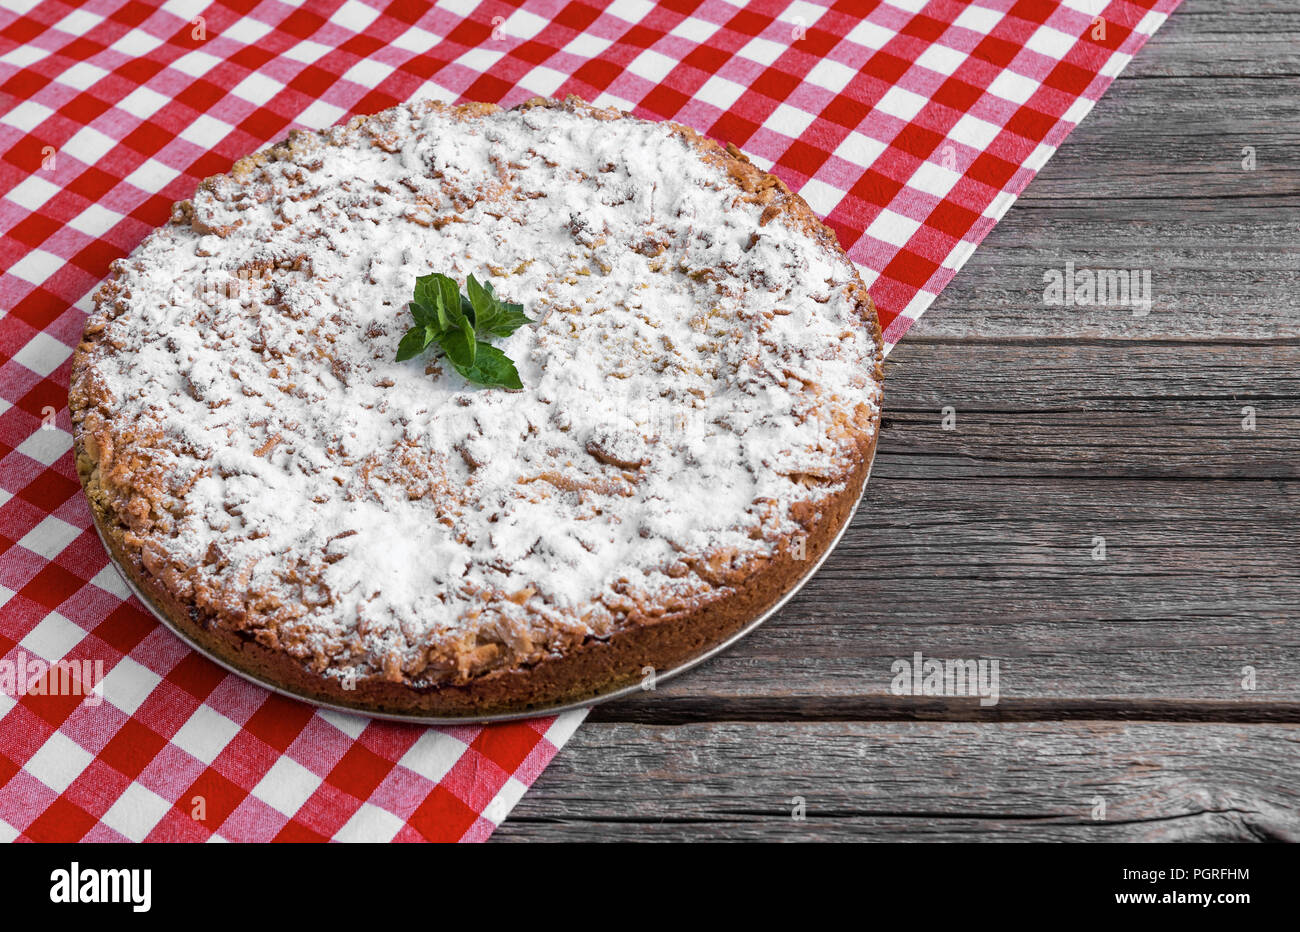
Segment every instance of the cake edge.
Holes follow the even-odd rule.
[[[693,610],[643,620],[604,638],[589,636],[576,648],[533,664],[492,671],[462,685],[419,686],[372,677],[356,680],[355,688],[347,689],[339,678],[313,673],[287,653],[270,648],[227,628],[207,628],[194,619],[189,607],[149,575],[139,554],[123,545],[124,527],[92,504],[92,515],[114,561],[158,613],[189,640],[232,667],[303,700],[344,707],[360,713],[470,718],[535,712],[540,715],[555,707],[597,700],[607,694],[670,671],[725,642],[786,597],[824,558],[853,514],[866,483],[875,450],[874,440],[843,490],[827,499],[817,524],[806,536],[800,559],[788,547],[743,587],[735,588]]]

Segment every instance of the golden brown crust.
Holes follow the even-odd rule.
[[[841,491],[805,508],[798,518],[806,534],[786,538],[773,558],[722,572],[708,597],[685,609],[652,616],[633,610],[607,636],[560,640],[560,648],[536,660],[495,668],[457,684],[430,686],[414,677],[386,672],[349,682],[314,672],[281,648],[263,643],[217,612],[201,609],[150,567],[150,555],[112,503],[100,471],[114,459],[109,432],[91,403],[85,376],[99,335],[90,327],[74,355],[71,402],[77,465],[97,523],[115,560],[172,624],[199,645],[235,667],[299,695],[365,711],[471,717],[521,711],[589,698],[640,679],[647,667],[664,672],[726,639],[781,599],[825,553],[852,512],[865,481],[878,431],[878,414],[864,411],[865,429],[856,434],[858,458]],[[686,127],[669,124],[707,160],[722,166],[745,199],[764,207],[764,222],[784,222],[816,239],[829,252],[843,258],[834,233],[781,180],[754,167],[734,146],[724,148]],[[238,161],[227,176],[237,181],[248,177],[264,161],[283,158],[311,134],[293,134],[284,141]],[[850,290],[877,349],[873,380],[879,383],[881,334],[875,310],[859,277]],[[628,114],[594,107],[573,97],[563,102],[535,98],[520,106],[564,108],[599,119],[618,119]],[[430,103],[467,120],[501,109],[494,105],[470,104],[453,107]],[[194,222],[190,202],[178,203],[174,222]],[[383,130],[376,117],[357,117],[348,126]],[[97,295],[97,302],[114,300],[112,278]],[[220,177],[204,181],[206,187],[220,182]]]

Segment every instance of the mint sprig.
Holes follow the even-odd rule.
[[[525,324],[534,322],[524,314],[522,306],[502,301],[496,296],[491,283],[480,283],[472,274],[467,278],[466,293],[462,295],[455,279],[439,273],[417,277],[413,298],[409,306],[416,324],[403,335],[397,350],[396,361],[403,361],[420,356],[435,342],[456,371],[469,382],[486,386],[521,390],[522,385],[515,365],[504,352],[484,340],[483,336],[506,337]]]

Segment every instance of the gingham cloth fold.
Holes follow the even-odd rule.
[[[508,3],[447,0],[437,5],[361,0],[253,2],[0,1],[0,444],[0,838],[39,840],[483,839],[489,835],[580,722],[582,713],[489,727],[427,729],[313,710],[232,677],[184,647],[130,597],[94,533],[73,467],[66,398],[69,364],[96,283],[207,176],[296,127],[318,128],[420,96],[515,103],[532,96],[574,94],[653,118],[671,118],[738,146],[801,192],[861,267],[893,345],[948,282],[1059,144],[1177,4],[1177,0],[1030,0],[728,3],[709,0]],[[92,682],[98,660],[107,676],[88,700],[42,669],[72,659]]]

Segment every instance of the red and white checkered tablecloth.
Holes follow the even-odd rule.
[[[670,118],[737,145],[804,195],[862,269],[893,345],[923,311],[1179,0],[927,0],[881,2],[570,0],[443,0],[436,6],[402,0],[171,0],[160,4],[110,0],[0,0],[0,420],[0,838],[40,840],[485,839],[580,723],[583,713],[487,727],[422,728],[315,710],[247,683],[189,651],[132,599],[95,535],[73,466],[66,400],[69,364],[95,285],[204,178],[296,127],[317,128],[418,97],[516,103],[531,96],[574,94],[653,118]],[[95,695],[41,695],[46,665],[61,659],[102,664],[105,675]]]

